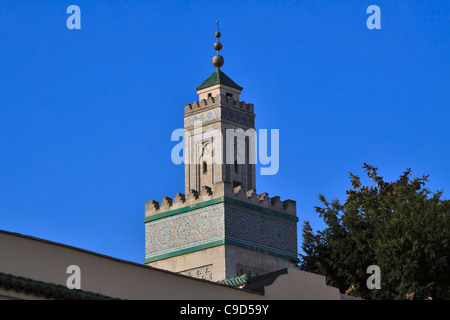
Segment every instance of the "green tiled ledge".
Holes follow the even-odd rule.
[[[158,255],[148,258],[144,259],[144,263],[148,263],[173,257],[189,253],[195,252],[199,250],[206,249],[225,244],[225,239],[220,239],[222,240],[217,240],[212,242],[191,247],[179,250],[164,254],[160,255]]]
[[[183,249],[160,255],[158,255],[148,258],[144,259],[144,264],[149,263],[173,257],[198,251],[204,249],[212,248],[213,247],[223,245],[231,245],[237,247],[270,255],[274,256],[288,260],[292,260],[294,262],[298,262],[298,257],[294,255],[288,253],[284,254],[278,253],[280,252],[275,252],[269,249],[264,249],[257,246],[240,243],[239,241],[228,239],[221,239],[208,243]]]

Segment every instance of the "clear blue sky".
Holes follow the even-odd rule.
[[[0,0],[0,229],[26,234],[141,263],[144,258],[144,202],[184,192],[184,168],[171,163],[170,152],[175,143],[169,139],[172,131],[183,126],[184,104],[197,100],[195,88],[215,70],[212,64],[215,22],[219,18],[225,62],[222,70],[244,89],[240,99],[255,104],[257,129],[280,129],[280,170],[276,176],[257,176],[257,192],[297,200],[300,232],[303,220],[309,220],[315,229],[325,227],[314,211],[320,192],[330,199],[345,199],[345,190],[350,188],[348,171],[362,175],[362,162],[373,164],[387,180],[394,180],[407,168],[412,167],[414,177],[430,173],[430,190],[443,190],[446,199],[450,188],[450,109],[450,1],[381,0],[325,1],[100,1],[36,1]],[[81,7],[81,30],[68,30],[66,9],[71,3]],[[371,3],[381,7],[381,30],[368,30],[366,9]]]

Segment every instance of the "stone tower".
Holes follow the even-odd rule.
[[[240,101],[240,95],[243,89],[219,69],[224,65],[224,58],[218,54],[223,45],[218,41],[221,35],[217,26],[215,49],[218,53],[213,59],[213,65],[217,68],[196,90],[200,100],[185,105],[184,118],[185,194],[177,193],[174,199],[165,196],[161,203],[150,201],[145,204],[145,263],[151,266],[200,278],[217,281],[238,276],[243,274],[258,275],[293,266],[297,259],[297,229],[296,202],[291,200],[280,201],[278,196],[269,198],[267,193],[257,194],[256,190],[254,145],[255,129],[254,105]]]

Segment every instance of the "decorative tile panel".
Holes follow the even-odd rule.
[[[146,260],[156,260],[191,252],[212,246],[223,244],[229,244],[246,249],[277,256],[287,259],[294,259],[298,256],[297,247],[297,230],[296,221],[290,220],[255,209],[245,208],[225,202],[183,212],[147,222],[145,226],[146,244],[145,248],[146,254]]]
[[[219,240],[224,239],[224,208],[223,204],[218,204],[203,208],[146,223],[145,229],[146,259],[156,256],[166,254]]]
[[[254,128],[254,116],[252,117],[242,113],[233,110],[229,110],[224,108],[222,110],[222,119],[230,121],[247,127]]]
[[[225,211],[225,228],[226,240],[232,240],[248,246],[260,248],[263,251],[275,252],[281,255],[289,255],[295,257],[297,256],[297,227],[295,222],[291,222],[275,217],[260,213],[256,211],[243,209],[231,205],[227,205]]]
[[[199,124],[205,125],[206,123],[220,119],[221,114],[220,107],[210,110],[204,111],[184,118],[184,127],[187,128],[193,127],[194,125]]]
[[[208,265],[191,269],[179,272],[179,274],[185,275],[196,278],[201,279],[209,280],[212,281],[213,271],[213,265],[211,264],[209,265]]]

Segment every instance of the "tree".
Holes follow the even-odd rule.
[[[410,179],[411,169],[407,169],[395,182],[386,182],[378,174],[376,168],[364,163],[364,168],[369,178],[374,182],[374,186],[362,186],[359,176],[350,173],[351,189],[346,192],[347,196],[345,203],[341,204],[338,199],[328,202],[322,194],[318,196],[324,207],[315,207],[315,210],[327,225],[326,229],[314,233],[308,221],[304,222],[302,247],[304,254],[300,254],[300,269],[326,276],[328,285],[337,287],[341,292],[367,299],[450,299],[450,200],[441,199],[442,191],[432,193],[424,187],[428,177]],[[370,275],[366,270],[371,264],[380,267],[381,281],[381,289],[369,289],[366,282]]]

